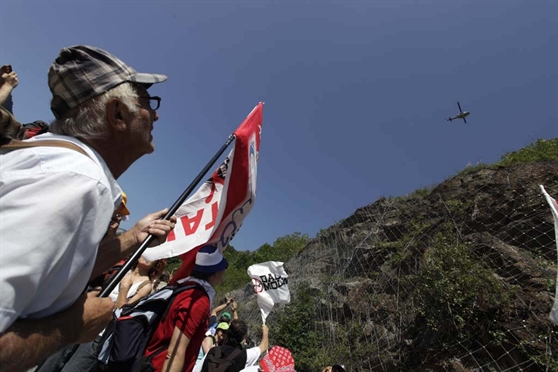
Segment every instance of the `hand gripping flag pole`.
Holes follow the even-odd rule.
[[[232,133],[227,140],[214,156],[175,202],[163,218],[163,220],[168,220],[175,214],[178,209],[186,200],[200,181],[204,178],[206,173],[212,168],[215,163],[236,137]],[[150,234],[142,243],[138,249],[126,262],[117,274],[101,292],[99,297],[107,297],[118,284],[125,275],[136,263],[151,243],[155,237]]]

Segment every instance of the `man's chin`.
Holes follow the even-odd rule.
[[[152,140],[146,150],[146,154],[150,154],[154,152],[155,148],[155,146]]]

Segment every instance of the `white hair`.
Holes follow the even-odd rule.
[[[118,98],[134,115],[139,111],[135,101],[139,96],[131,83],[123,83],[101,95],[94,98],[88,101],[74,109],[69,117],[53,121],[50,126],[49,131],[56,134],[71,136],[76,138],[85,139],[103,138],[107,133],[108,125],[106,119],[106,110],[107,102],[112,98]]]

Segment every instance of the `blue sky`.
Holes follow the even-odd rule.
[[[14,94],[14,112],[20,121],[51,120],[47,82],[47,69],[61,47],[77,44],[97,45],[115,54],[140,72],[166,73],[170,80],[151,89],[151,94],[163,97],[154,133],[156,152],[137,161],[119,181],[128,195],[132,222],[148,213],[171,205],[207,161],[259,101],[266,101],[258,173],[258,195],[256,204],[232,244],[238,249],[254,249],[285,234],[300,231],[312,235],[382,196],[404,195],[420,187],[434,185],[471,163],[496,161],[503,153],[521,148],[536,139],[558,137],[558,2],[550,1],[296,1],[0,1],[0,63],[11,64],[21,80]],[[472,113],[467,123],[447,122],[443,118],[457,113],[456,100]]]

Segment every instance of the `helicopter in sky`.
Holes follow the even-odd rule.
[[[470,112],[462,110],[459,102],[457,102],[457,103],[460,113],[457,115],[456,116],[447,118],[446,121],[451,121],[457,119],[463,119],[464,122],[467,123],[465,118],[469,115],[470,115]]]

